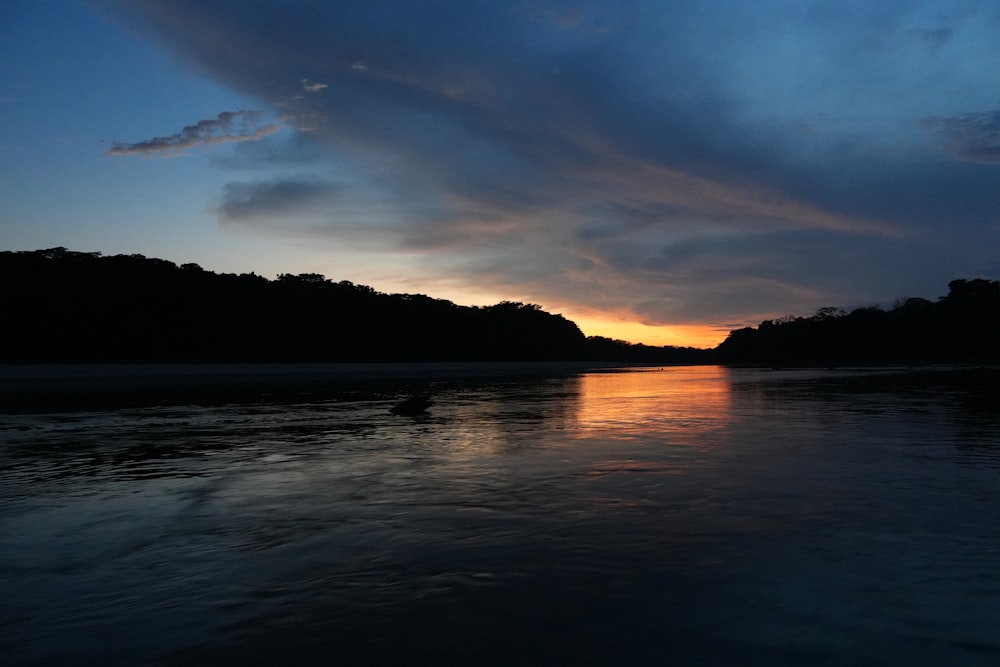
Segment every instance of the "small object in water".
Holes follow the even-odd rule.
[[[433,405],[433,401],[429,396],[423,395],[414,395],[397,404],[389,410],[391,413],[399,415],[417,415],[425,413],[430,406]]]

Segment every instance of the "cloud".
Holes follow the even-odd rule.
[[[970,113],[944,118],[929,118],[926,122],[927,126],[939,132],[947,141],[949,150],[954,159],[991,164],[1000,164],[1000,109],[990,111]]]
[[[949,28],[935,28],[933,29],[915,29],[911,31],[920,41],[924,43],[931,54],[936,55],[953,39],[953,30]]]
[[[216,210],[223,220],[235,222],[243,222],[258,219],[280,219],[297,212],[312,210],[324,204],[332,204],[342,188],[334,183],[311,178],[288,178],[274,181],[232,182],[224,186],[221,201]]]
[[[658,0],[504,3],[475,0],[422,3],[394,0],[360,3],[286,3],[264,0],[250,13],[237,0],[157,2],[153,0],[104,0],[123,11],[168,49],[241,94],[275,106],[301,145],[277,156],[277,136],[233,152],[272,174],[258,182],[227,185],[217,212],[226,221],[251,221],[285,235],[298,217],[307,233],[332,240],[364,236],[375,262],[407,254],[430,276],[446,273],[458,281],[499,286],[540,303],[583,304],[670,323],[750,319],[863,299],[865,294],[934,295],[962,266],[989,265],[988,250],[965,243],[995,224],[1000,198],[991,164],[998,163],[1000,112],[965,113],[995,107],[993,72],[1000,70],[1000,8],[986,0],[902,0],[893,3],[849,2],[824,5],[771,0],[749,3],[663,3]],[[943,160],[927,128],[946,140],[956,160]]]
[[[185,127],[175,134],[165,137],[158,137],[135,143],[114,143],[107,153],[109,155],[175,155],[196,146],[237,142],[256,141],[279,130],[279,125],[272,123],[261,125],[264,112],[258,111],[241,110],[221,112],[215,119],[206,119]]]
[[[299,170],[316,166],[321,166],[327,161],[328,153],[322,146],[311,140],[307,133],[297,132],[281,132],[269,136],[261,141],[241,142],[233,145],[231,150],[213,153],[210,160],[214,165],[231,170],[251,171],[272,170]]]
[[[309,79],[304,79],[302,82],[302,87],[304,91],[311,92],[317,92],[325,89],[329,87],[327,84],[319,82],[309,83]]]

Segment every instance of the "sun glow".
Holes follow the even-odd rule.
[[[587,336],[599,336],[656,346],[668,345],[682,347],[713,348],[721,342],[729,332],[710,325],[650,325],[613,316],[603,316],[599,314],[577,315],[566,313],[567,317],[577,323]]]
[[[334,269],[329,268],[329,257],[320,257],[308,270],[328,275],[351,275],[353,281],[372,286],[385,293],[420,293],[465,306],[485,306],[507,300],[538,304],[547,312],[561,315],[576,323],[586,336],[599,336],[653,346],[691,347],[708,349],[716,346],[726,338],[730,329],[707,324],[655,325],[642,323],[625,312],[608,312],[564,302],[551,302],[532,294],[518,294],[517,290],[497,289],[459,284],[446,278],[429,279],[416,271],[417,278],[400,278],[399,274],[386,272],[370,265],[357,265],[358,258],[344,257]]]

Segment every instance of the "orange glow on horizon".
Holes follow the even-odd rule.
[[[423,293],[461,305],[482,307],[507,300],[528,303],[539,303],[546,312],[560,314],[577,324],[585,336],[599,336],[653,346],[693,347],[707,349],[714,348],[728,336],[730,329],[708,324],[659,325],[646,324],[630,318],[630,313],[604,312],[568,303],[554,303],[527,295],[522,295],[456,286],[447,282],[411,284],[392,280],[382,276],[360,278],[361,284],[379,285],[378,289],[391,293]]]
[[[586,336],[598,336],[655,346],[667,345],[680,347],[713,348],[725,339],[729,332],[710,325],[650,325],[635,321],[630,321],[619,317],[595,315],[575,315],[564,313],[567,318],[576,322]]]

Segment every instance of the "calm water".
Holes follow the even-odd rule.
[[[232,664],[492,664],[1000,665],[1000,406],[995,374],[736,370],[696,367],[533,377],[431,380],[437,404],[426,417],[394,417],[387,409],[414,387],[411,380],[346,381],[338,388],[265,398],[63,412],[0,414],[0,664]]]

